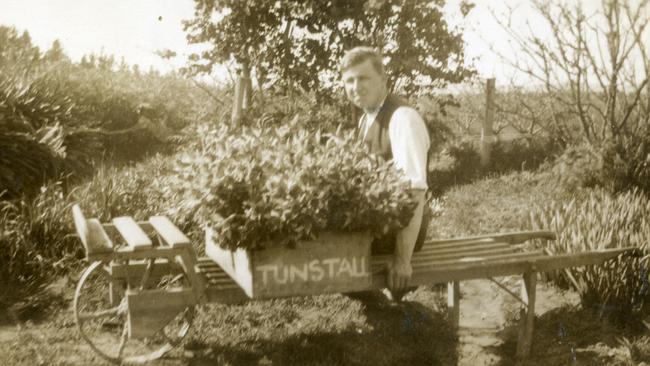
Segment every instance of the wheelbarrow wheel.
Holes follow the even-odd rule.
[[[100,261],[95,261],[83,273],[77,285],[74,300],[74,315],[76,323],[82,337],[97,354],[108,361],[119,364],[130,364],[147,362],[161,357],[180,343],[189,330],[193,321],[195,310],[195,305],[188,305],[161,329],[151,336],[143,339],[135,339],[129,336],[129,312],[126,294],[126,281],[119,281],[111,276],[109,263]],[[182,274],[156,279],[155,288],[176,288],[188,286],[187,278]]]

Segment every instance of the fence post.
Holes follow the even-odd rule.
[[[247,63],[242,63],[242,70],[238,74],[235,86],[233,102],[233,107],[231,117],[231,121],[234,125],[239,119],[243,109],[250,107],[251,97],[251,88],[250,69]]]
[[[481,137],[481,147],[480,151],[481,165],[485,169],[490,163],[490,157],[495,138],[493,131],[493,125],[495,105],[494,99],[495,95],[495,78],[488,78],[486,85],[486,102],[485,117],[483,121]]]

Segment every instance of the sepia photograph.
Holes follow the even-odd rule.
[[[0,0],[0,366],[154,365],[161,366],[650,366],[650,219],[650,0]]]

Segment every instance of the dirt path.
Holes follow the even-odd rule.
[[[510,359],[502,359],[502,348],[505,340],[513,340],[514,325],[522,304],[493,282],[488,280],[475,280],[461,283],[461,313],[459,335],[459,359],[458,366],[488,366],[508,364],[514,361]],[[562,292],[544,283],[538,283],[537,290],[536,313],[538,317],[551,310],[567,306],[575,306],[579,304],[579,297],[573,292]],[[518,275],[495,279],[518,295],[520,287],[520,280]]]

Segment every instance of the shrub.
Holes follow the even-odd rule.
[[[288,90],[283,94],[275,94],[269,95],[256,103],[244,113],[240,124],[249,127],[258,126],[264,128],[281,127],[297,114],[301,128],[310,131],[318,130],[330,133],[342,128],[347,130],[354,129],[356,125],[345,112],[350,108],[347,103],[341,100],[333,100],[329,103],[324,103],[315,93],[298,90]]]
[[[293,243],[298,240],[310,238],[324,230],[369,230],[374,233],[383,233],[405,226],[411,217],[414,204],[406,192],[407,183],[401,181],[396,168],[369,155],[351,132],[342,136],[312,134],[301,128],[301,122],[296,118],[281,128],[243,128],[236,130],[227,126],[205,131],[200,150],[177,159],[177,181],[165,193],[180,200],[178,206],[182,217],[194,216],[202,225],[210,225],[215,231],[215,241],[224,248],[256,248]]]
[[[513,141],[497,141],[492,147],[490,162],[487,166],[482,167],[478,144],[470,140],[457,140],[446,143],[445,147],[430,160],[430,172],[432,185],[431,190],[435,195],[441,195],[452,186],[471,183],[477,179],[492,175],[500,175],[515,171],[532,171],[538,168],[560,149],[548,139],[538,139],[531,141],[521,139]]]
[[[449,188],[455,185],[466,184],[480,177],[482,171],[479,154],[471,141],[466,140],[462,140],[454,143],[451,143],[447,146],[429,162],[430,169],[428,174],[432,176],[429,180],[433,185],[430,189],[436,196],[440,195]]]
[[[637,247],[646,253],[650,242],[650,200],[636,190],[614,195],[602,190],[589,191],[584,199],[574,199],[566,203],[555,201],[535,211],[531,215],[533,228],[547,228],[557,232],[557,241],[548,243],[548,249],[553,253],[570,253],[609,248]],[[626,319],[634,309],[641,308],[650,293],[648,286],[648,256],[641,258],[620,257],[601,266],[592,266],[569,269],[577,283],[582,302],[586,306],[609,310],[611,315],[618,320]]]
[[[64,195],[60,185],[52,184],[42,188],[41,192],[32,200],[24,199],[9,201],[0,201],[0,283],[34,284],[44,277],[63,272],[76,260],[81,248],[77,239],[69,234],[74,231],[70,217],[71,200]]]

